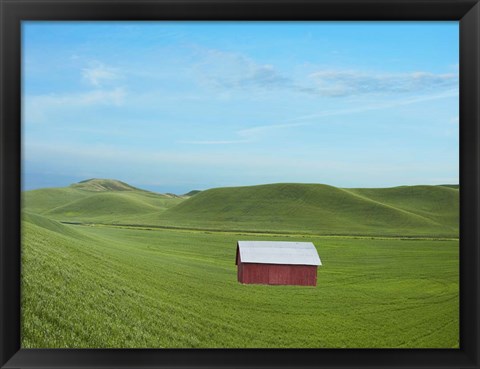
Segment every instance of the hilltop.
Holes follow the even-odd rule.
[[[81,190],[97,192],[116,191],[145,191],[127,184],[121,181],[113,179],[102,179],[92,178],[94,179],[89,179],[70,185],[70,187]]]
[[[195,195],[203,191],[199,190],[193,190],[191,191],[190,191],[187,193],[182,196],[185,196],[190,197]]]

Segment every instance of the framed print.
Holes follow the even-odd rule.
[[[2,368],[223,367],[317,367],[478,368],[479,198],[479,4],[475,1],[224,1],[61,1],[2,1],[1,199],[1,327],[0,364]]]

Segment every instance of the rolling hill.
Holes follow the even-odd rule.
[[[24,209],[32,213],[36,213],[54,219],[65,221],[96,222],[117,222],[141,215],[161,212],[183,201],[183,197],[155,193],[136,188],[118,180],[92,179],[77,183],[65,188],[51,188],[26,191],[23,195]]]
[[[189,197],[154,193],[138,189],[120,181],[92,179],[64,188],[28,191],[24,195],[25,210],[58,220],[94,223],[139,225],[217,230],[229,230],[263,232],[278,232],[341,235],[360,235],[458,237],[459,190],[453,186],[403,186],[390,188],[346,189],[320,184],[299,184],[289,183],[239,187],[216,188],[199,192]]]
[[[43,229],[53,232],[58,235],[60,235],[74,239],[84,240],[88,239],[82,232],[78,230],[51,219],[41,216],[41,215],[29,213],[24,211],[22,214],[23,225],[30,224]]]
[[[324,234],[371,235],[415,235],[450,236],[454,237],[458,235],[458,190],[441,186],[407,186],[384,189],[344,189],[318,184],[273,184],[256,186],[212,189],[200,193],[176,206],[171,208],[152,219],[153,224],[179,225],[196,228],[249,230],[259,231],[300,232]]]
[[[200,192],[188,198],[157,194],[108,180],[94,181],[62,188],[25,191],[22,224],[22,348],[377,348],[459,348],[459,328],[459,240],[442,238],[458,235],[458,189],[442,186],[416,186],[379,189],[344,189],[318,184],[280,184],[212,189]],[[310,241],[316,246],[324,265],[318,269],[318,287],[243,285],[237,282],[235,260],[237,240]],[[254,235],[244,232],[225,232],[221,230],[259,231]],[[439,237],[405,240],[405,236]],[[153,225],[160,227],[132,227],[128,224]],[[122,227],[109,225],[114,223],[127,224]],[[66,222],[96,223],[79,225]]]

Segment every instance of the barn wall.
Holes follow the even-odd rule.
[[[244,264],[240,262],[238,262],[237,265],[238,265],[237,270],[237,278],[238,282],[243,283],[243,266]]]
[[[242,283],[251,284],[291,285],[316,286],[317,274],[317,266],[295,265],[262,264],[254,263],[242,263],[241,260],[238,264],[238,281]]]
[[[238,282],[243,283],[243,264],[241,263],[239,249],[238,251],[238,246],[237,249],[236,258],[237,272],[237,278]]]

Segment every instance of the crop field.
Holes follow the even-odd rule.
[[[353,220],[328,235],[326,223],[311,223],[314,232],[301,232],[301,224],[292,222],[283,234],[268,221],[249,229],[248,214],[266,219],[262,212],[269,200],[251,207],[249,202],[224,210],[224,229],[219,229],[221,221],[212,214],[201,230],[200,214],[207,218],[206,204],[218,208],[222,201],[199,197],[211,190],[188,197],[157,195],[118,185],[104,187],[97,183],[89,189],[88,182],[80,187],[30,191],[24,194],[24,212],[22,226],[22,348],[267,348],[459,348],[459,269],[458,214],[458,188],[436,186],[429,192],[425,185],[402,203],[402,190],[350,190],[346,197],[360,201],[346,204]],[[244,285],[237,282],[235,261],[236,241],[253,240],[310,241],[314,243],[322,260],[316,287]],[[376,232],[359,232],[382,219],[371,212],[370,205],[384,209],[391,217],[382,221],[390,223],[390,228],[369,227]],[[298,194],[293,204],[289,202],[299,188],[284,192],[282,205],[301,207],[305,193]],[[348,227],[363,217],[368,219],[352,231]],[[177,219],[189,208],[190,216],[183,224]],[[327,214],[338,200],[333,199],[334,205],[328,204],[318,211]],[[337,214],[337,222],[348,213],[345,209]],[[164,222],[169,212],[176,221]],[[420,227],[415,233],[413,222],[416,218]],[[409,227],[410,231],[402,237],[401,231]],[[357,214],[351,209],[357,203]],[[226,195],[213,191],[214,196]],[[314,205],[308,211],[315,213]]]

